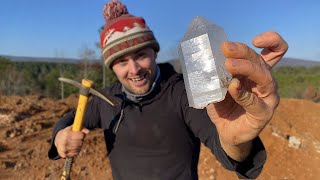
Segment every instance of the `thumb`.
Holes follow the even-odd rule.
[[[72,125],[68,126],[65,128],[65,130],[70,131],[72,131]]]
[[[268,108],[265,102],[261,99],[259,97],[243,88],[238,78],[233,78],[230,84],[228,89],[229,93],[234,100],[241,106],[243,107],[246,112],[246,114],[251,116],[255,118],[256,119],[264,119],[265,116],[266,118],[266,113],[268,112]]]
[[[80,131],[86,135],[88,135],[90,132],[91,131],[85,128],[84,128]]]

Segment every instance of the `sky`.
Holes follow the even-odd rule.
[[[193,18],[201,16],[223,28],[229,41],[242,42],[253,48],[259,53],[260,49],[254,48],[251,43],[253,37],[265,31],[276,31],[289,43],[289,50],[284,57],[298,58],[308,60],[320,61],[320,0],[270,0],[266,1],[252,0],[163,0],[121,0],[127,7],[130,13],[136,16],[144,17],[148,25],[154,33],[161,46],[158,60],[163,61],[177,57],[176,49]],[[94,44],[100,40],[98,30],[105,22],[102,15],[103,6],[108,0],[0,0],[0,55],[28,56],[37,57],[53,57],[80,58],[80,54],[84,47],[90,48],[96,52],[96,57],[100,57],[101,51]]]

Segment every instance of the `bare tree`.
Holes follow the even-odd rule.
[[[59,71],[60,77],[64,77],[64,68],[63,63],[65,62],[64,55],[63,51],[59,51],[59,53],[56,49],[55,52],[55,56],[58,60],[59,58]],[[61,92],[61,99],[64,99],[64,84],[61,80],[60,82]]]
[[[88,78],[88,73],[90,68],[90,64],[92,64],[89,62],[95,59],[95,54],[94,50],[91,49],[86,46],[88,45],[83,45],[83,46],[80,51],[80,58],[82,61],[84,65],[84,78]]]
[[[103,73],[102,82],[102,87],[104,88],[106,85],[106,80],[105,76],[106,72],[105,73],[106,69],[106,68],[104,64],[104,60],[102,56],[101,58],[102,62],[102,69]]]
[[[104,60],[102,56],[101,55],[102,69],[102,73],[103,71],[102,76],[102,87],[103,89],[106,85],[106,68],[104,64]],[[104,28],[104,26],[101,26],[99,30],[98,31],[99,35],[103,32]],[[99,42],[97,44],[96,42],[96,47],[99,49],[101,49],[101,46]]]
[[[105,78],[106,74],[106,68],[105,68],[103,56],[100,57],[101,61],[102,75],[102,87],[103,89],[106,85],[106,76]],[[99,49],[101,49],[100,43],[98,42],[94,44],[96,45],[95,46]]]
[[[4,71],[5,76],[4,77],[4,81],[1,82],[1,87],[7,87],[1,91],[3,92],[7,95],[25,95],[26,93],[29,89],[28,83],[24,77],[23,73],[18,71],[14,68],[9,68]]]

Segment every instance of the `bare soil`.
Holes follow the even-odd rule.
[[[56,121],[76,106],[77,100],[77,96],[72,96],[64,100],[55,100],[44,97],[35,96],[21,97],[12,96],[8,97],[0,96],[0,179],[59,179],[65,160],[50,161],[47,156],[52,129]],[[305,100],[289,99],[282,99],[280,104],[272,120],[260,135],[268,153],[268,158],[262,173],[258,179],[299,179],[303,180],[308,179],[320,179],[320,104]],[[75,160],[72,173],[73,179],[112,179],[111,172],[102,133],[99,129],[90,133],[80,154]],[[202,146],[199,165],[199,179],[238,179],[235,174],[222,168],[211,153],[206,147]]]

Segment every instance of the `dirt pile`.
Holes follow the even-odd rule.
[[[52,128],[55,122],[67,112],[74,108],[77,102],[77,96],[72,96],[64,100],[54,100],[43,97],[36,96],[20,97],[2,97],[0,99],[0,179],[59,179],[64,162],[64,160],[53,161],[48,160],[47,156]],[[282,99],[273,119],[261,134],[262,139],[268,152],[268,158],[264,170],[258,179],[320,179],[320,105],[307,100]],[[78,158],[76,158],[73,168],[72,179],[112,179],[111,172],[103,138],[102,132],[98,130],[90,133],[82,150]],[[234,173],[229,172],[221,167],[207,147],[202,147],[199,165],[199,179],[237,179]]]

